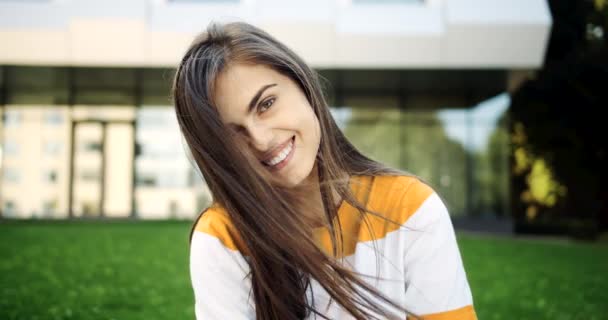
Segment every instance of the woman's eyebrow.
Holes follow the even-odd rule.
[[[261,96],[265,90],[269,88],[278,85],[275,83],[271,83],[273,84],[268,84],[261,87],[257,92],[252,99],[249,104],[248,110],[247,114],[251,113]]]

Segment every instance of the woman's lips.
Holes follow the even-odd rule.
[[[295,136],[290,140],[287,143],[292,142],[292,146],[290,151],[286,156],[284,160],[275,165],[267,165],[265,162],[264,165],[266,166],[272,171],[277,171],[285,167],[290,161],[295,151]]]

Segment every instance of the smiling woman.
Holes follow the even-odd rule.
[[[172,91],[178,122],[189,148],[213,195],[213,204],[201,212],[190,233],[190,270],[195,299],[195,312],[198,319],[404,319],[409,316],[431,319],[476,319],[470,290],[448,213],[440,198],[429,186],[410,174],[386,166],[363,155],[345,137],[330,114],[317,74],[291,50],[259,28],[243,22],[224,24],[213,23],[192,42],[177,70]]]
[[[251,145],[256,157],[271,170],[282,177],[288,186],[295,186],[309,178],[314,166],[320,140],[320,132],[319,123],[311,106],[301,89],[288,77],[263,64],[251,64],[235,63],[229,66],[217,77],[214,95],[216,106],[223,122],[238,132]]]

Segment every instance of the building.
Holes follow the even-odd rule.
[[[191,218],[210,202],[209,192],[190,159],[178,129],[168,93],[173,70],[194,35],[203,30],[210,21],[246,21],[260,26],[295,50],[328,81],[328,94],[335,117],[345,132],[363,152],[382,162],[413,172],[428,180],[445,198],[452,215],[509,215],[509,138],[506,122],[510,91],[542,65],[552,21],[547,4],[542,0],[381,0],[288,1],[268,0],[139,0],[124,1],[60,0],[19,1],[1,0],[0,5],[0,58],[1,166],[0,205],[2,217],[30,218],[96,217]]]

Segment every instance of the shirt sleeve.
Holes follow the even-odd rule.
[[[198,320],[232,319],[237,320],[255,319],[255,307],[253,301],[253,293],[249,297],[251,285],[250,277],[247,277],[249,268],[244,257],[239,251],[226,247],[218,238],[204,232],[196,231],[193,234],[190,249],[190,272],[195,301],[195,315]]]
[[[437,193],[432,193],[408,220],[405,225],[412,237],[409,242],[404,255],[405,288],[406,292],[405,296],[406,306],[409,310],[420,316],[425,320],[476,320],[477,318],[473,305],[472,295],[462,261],[451,220],[447,209]]]

